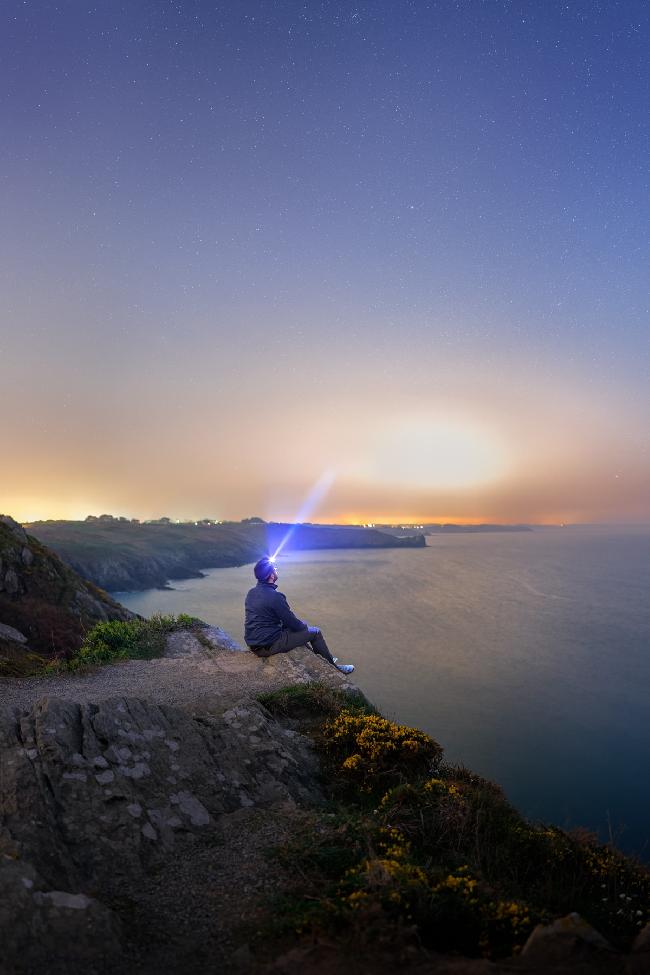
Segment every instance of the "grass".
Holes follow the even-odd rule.
[[[291,686],[260,695],[258,699],[276,718],[296,720],[304,726],[310,724],[321,725],[326,717],[335,717],[344,709],[356,714],[376,715],[379,713],[360,691],[345,692],[326,685],[314,682],[309,684]]]
[[[104,665],[127,659],[148,659],[163,655],[168,634],[181,629],[190,629],[196,625],[196,619],[186,614],[178,615],[155,615],[146,620],[113,621],[98,623],[87,633],[79,650],[72,657],[51,661],[46,668],[47,673],[74,672],[92,666]]]
[[[423,732],[386,720],[360,695],[354,696],[313,684],[279,690],[260,699],[277,717],[310,734],[320,755],[328,805],[314,813],[288,846],[274,854],[299,881],[294,894],[284,895],[273,911],[276,921],[265,937],[295,941],[296,934],[332,939],[355,950],[389,941],[397,952],[407,945],[497,959],[518,953],[535,925],[576,910],[617,948],[627,950],[641,927],[650,920],[650,871],[591,835],[528,822],[508,802],[499,787],[463,767],[445,764],[440,746]]]
[[[7,641],[0,639],[0,678],[7,677],[27,677],[42,673],[47,661],[42,655],[29,651],[25,651],[22,644],[17,644],[12,641]]]

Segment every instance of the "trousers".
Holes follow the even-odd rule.
[[[279,653],[287,652],[298,647],[307,646],[315,653],[321,656],[330,663],[334,665],[334,660],[321,631],[318,627],[308,627],[304,630],[298,631],[283,630],[280,636],[268,647],[251,647],[252,651],[260,657],[267,657]]]

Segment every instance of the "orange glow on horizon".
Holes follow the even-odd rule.
[[[354,512],[348,512],[338,517],[329,516],[321,518],[315,517],[311,523],[323,525],[364,526],[372,525],[393,527],[427,525],[475,525],[488,524],[511,525],[525,524],[538,525],[556,525],[568,520],[559,516],[538,518],[533,521],[496,519],[487,515],[483,517],[438,514],[430,515],[416,515],[412,514],[397,516],[393,513],[374,514]],[[88,515],[98,515],[106,512],[118,517],[135,518],[144,522],[161,516],[154,514],[139,514],[114,510],[109,506],[100,510],[79,509],[78,505],[59,507],[55,510],[48,511],[43,504],[26,508],[5,511],[0,513],[8,514],[21,524],[50,520],[63,521],[84,521]],[[185,513],[181,516],[171,514],[172,521],[191,522],[207,516],[198,514],[192,517]],[[278,516],[267,520],[287,523],[291,523],[291,518]],[[221,521],[237,521],[241,520],[223,515]]]
[[[392,514],[366,515],[355,513],[348,513],[338,518],[325,518],[315,521],[314,524],[331,525],[364,525],[405,526],[441,524],[458,525],[480,525],[484,524],[517,525],[521,524],[552,525],[559,524],[563,519],[554,518],[550,516],[533,521],[496,519],[490,516],[480,517],[461,517],[457,515],[434,515],[418,516],[410,515],[402,517],[397,517]]]

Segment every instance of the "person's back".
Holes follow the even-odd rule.
[[[298,620],[290,610],[285,596],[278,592],[276,584],[266,581],[260,581],[248,592],[245,602],[245,641],[249,647],[270,645],[278,639],[285,627],[295,632],[304,631],[308,627],[304,621]]]
[[[251,651],[262,657],[267,657],[278,653],[287,652],[300,646],[306,646],[335,666],[344,673],[351,673],[354,669],[353,665],[338,664],[337,659],[331,655],[320,629],[309,625],[295,616],[291,610],[284,594],[277,591],[277,569],[270,559],[264,558],[257,562],[253,570],[258,583],[247,594],[245,601],[245,641]]]

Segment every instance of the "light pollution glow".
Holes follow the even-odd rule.
[[[336,469],[336,481],[311,518],[327,523],[650,521],[650,330],[647,325],[647,187],[643,172],[647,112],[646,43],[632,4],[528,4],[525,18],[510,4],[397,4],[382,0],[354,4],[216,4],[58,4],[5,0],[0,45],[2,157],[0,252],[0,509],[21,520],[109,513],[131,517],[292,519],[323,470]]]
[[[88,448],[100,424],[97,415],[77,414],[74,439],[70,427],[25,436],[18,417],[12,428],[11,467],[4,472],[0,507],[23,521],[52,517],[76,519],[105,512],[140,518],[167,516],[183,520],[204,517],[235,520],[255,514],[270,520],[293,520],[310,489],[325,467],[337,469],[337,479],[310,519],[338,523],[505,522],[555,523],[580,521],[643,520],[648,518],[647,466],[630,417],[581,397],[575,388],[562,392],[558,383],[552,404],[530,385],[517,410],[508,409],[510,389],[475,388],[473,404],[468,392],[460,409],[451,392],[443,399],[440,389],[425,411],[425,382],[413,369],[400,397],[394,384],[389,405],[376,398],[369,410],[367,390],[331,396],[327,411],[312,402],[303,402],[296,417],[293,393],[274,392],[272,414],[262,417],[247,397],[229,389],[226,416],[220,402],[223,393],[205,393],[201,402],[161,420],[164,399],[156,397],[155,376],[147,392],[151,411],[142,409],[144,377],[139,397],[121,405],[125,415],[111,436],[107,415],[99,449]],[[33,451],[34,437],[42,438],[42,450]],[[41,423],[47,423],[46,403],[42,403]],[[434,464],[426,451],[438,450]],[[41,494],[33,488],[38,484],[48,486]],[[462,446],[455,451],[454,435]],[[34,407],[40,396],[34,389]]]

